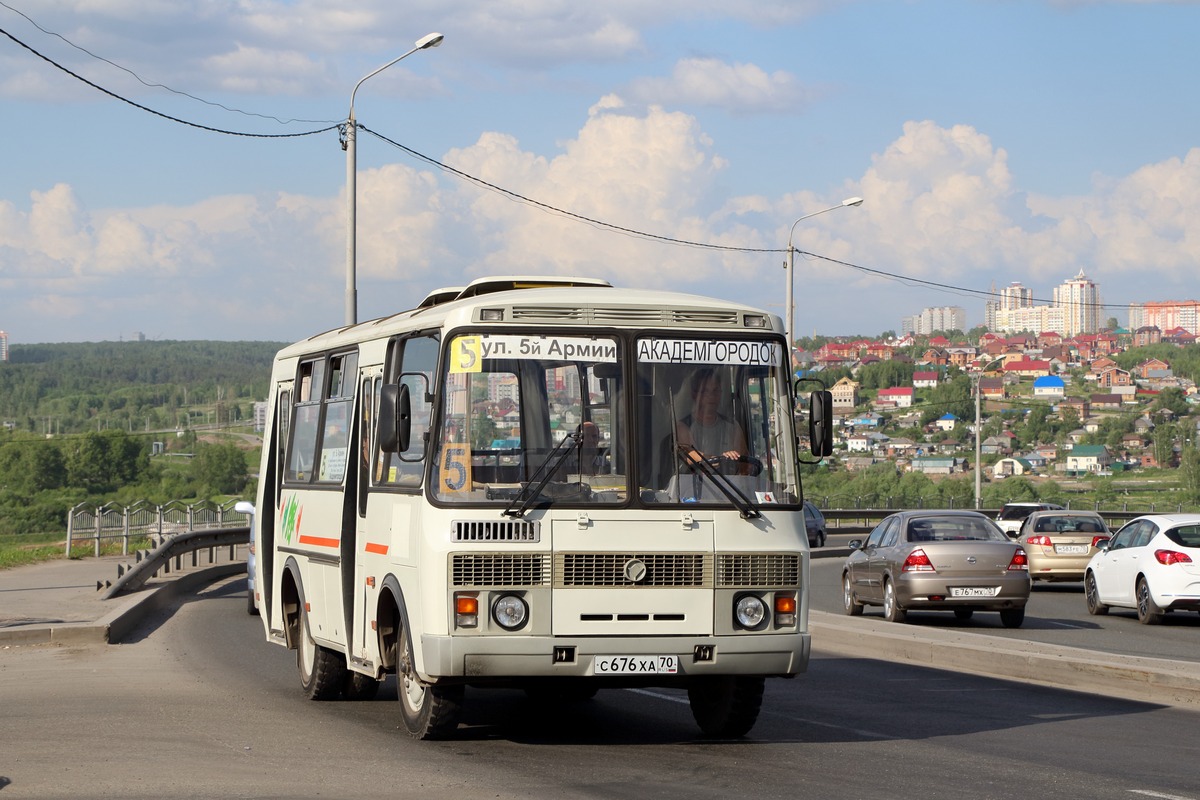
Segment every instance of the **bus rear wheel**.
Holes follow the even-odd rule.
[[[694,678],[689,682],[688,689],[689,704],[694,718],[704,735],[717,738],[739,738],[748,733],[754,725],[760,712],[765,684],[764,677],[744,676],[715,676]]]
[[[317,644],[311,636],[307,612],[302,612],[301,616],[297,649],[297,661],[302,690],[307,698],[313,700],[329,700],[336,699],[341,695],[346,673],[345,660],[338,654]]]
[[[400,629],[399,634],[401,651],[397,669],[397,692],[403,723],[408,734],[414,738],[423,740],[448,738],[456,730],[464,692],[462,685],[442,686],[425,683],[416,673],[410,641],[406,630]]]

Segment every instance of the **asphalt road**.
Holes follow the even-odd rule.
[[[470,690],[458,738],[445,742],[413,742],[399,730],[392,683],[375,702],[310,703],[300,697],[293,654],[263,641],[258,620],[245,614],[244,580],[230,579],[171,613],[153,618],[124,645],[79,647],[41,645],[0,649],[0,797],[337,797],[376,795],[430,798],[799,798],[1095,798],[1109,800],[1149,797],[1200,800],[1193,759],[1200,713],[889,663],[815,655],[809,673],[793,681],[769,680],[763,715],[748,739],[732,742],[699,740],[684,697],[679,692],[611,690],[580,706],[539,709],[518,692]]]
[[[950,612],[910,612],[906,625],[941,627],[981,632],[991,636],[1077,647],[1108,653],[1187,661],[1200,661],[1200,614],[1182,611],[1169,613],[1160,626],[1146,626],[1139,623],[1133,610],[1113,609],[1105,616],[1092,616],[1087,612],[1082,583],[1036,583],[1032,590],[1023,625],[1018,629],[1007,629],[1002,626],[998,613],[979,612],[969,622],[959,623]],[[814,610],[843,614],[841,581],[842,558],[822,558],[812,560],[810,602]],[[867,607],[865,614],[882,618],[882,607]]]

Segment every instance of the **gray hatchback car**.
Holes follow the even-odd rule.
[[[864,542],[852,539],[842,575],[844,610],[848,615],[861,615],[865,605],[881,605],[887,620],[902,622],[909,610],[952,610],[959,620],[969,620],[976,611],[999,611],[1003,626],[1013,628],[1022,625],[1031,586],[1026,552],[985,515],[972,511],[901,511],[883,519]]]

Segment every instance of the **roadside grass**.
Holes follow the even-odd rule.
[[[6,569],[65,557],[66,539],[60,534],[0,535],[0,569]],[[95,556],[95,540],[86,540],[73,542],[70,558],[75,559]],[[122,544],[120,540],[110,540],[101,543],[100,555],[120,555],[122,551]],[[149,547],[151,542],[145,538],[130,538],[129,553]]]

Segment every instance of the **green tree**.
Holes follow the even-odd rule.
[[[210,494],[222,494],[231,495],[240,493],[248,481],[246,461],[243,451],[233,444],[203,444],[198,447],[194,461],[196,478],[208,488]]]

